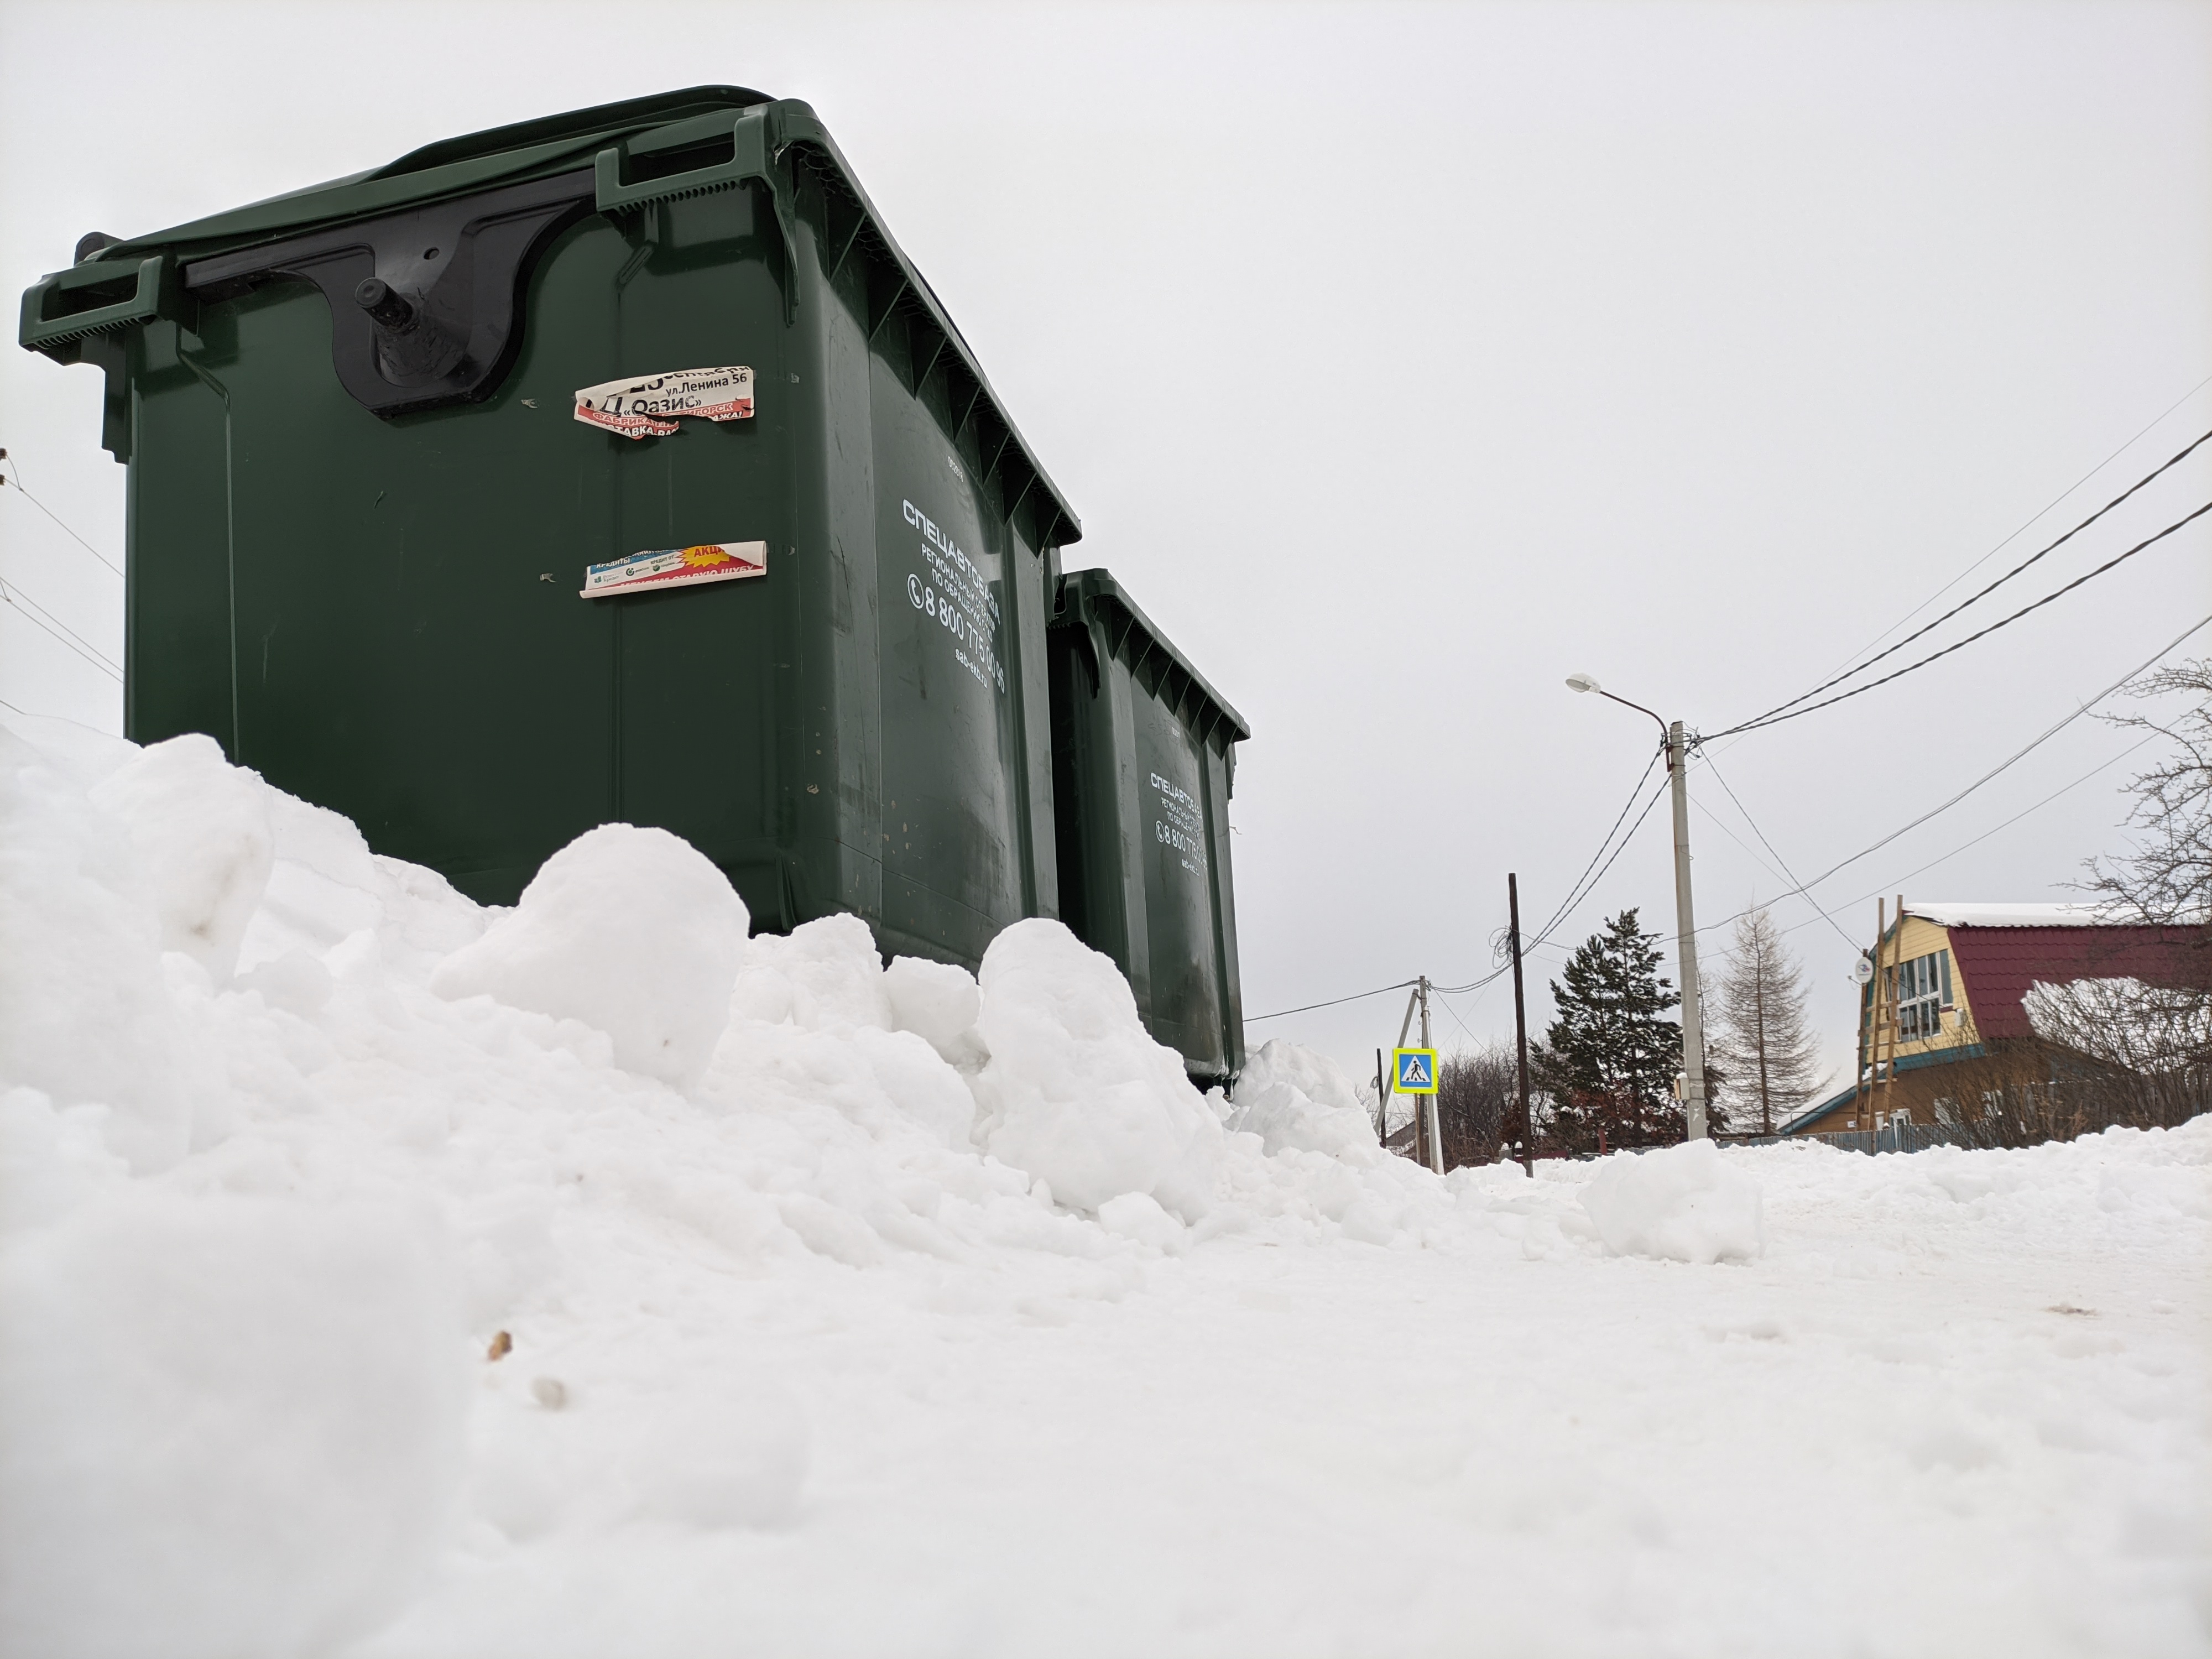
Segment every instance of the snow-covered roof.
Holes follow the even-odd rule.
[[[2091,927],[2115,925],[2123,920],[2100,905],[2078,902],[2027,902],[1999,903],[1930,902],[1906,904],[1905,914],[1941,925],[2000,927]]]

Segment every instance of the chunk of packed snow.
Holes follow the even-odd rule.
[[[665,830],[616,823],[587,831],[550,858],[522,893],[518,906],[472,942],[444,960],[431,976],[431,989],[450,1000],[483,994],[508,1006],[584,1023],[608,1034],[617,1065],[681,1087],[702,1073],[729,1018],[731,993],[746,948],[748,913],[724,874],[694,848]]]
[[[1608,1249],[1619,1255],[1638,1255],[1702,1264],[1756,1259],[1765,1249],[1766,1239],[1760,1188],[1755,1179],[1727,1164],[1719,1148],[1708,1139],[1641,1152],[1621,1152],[1604,1160],[1580,1200]]]
[[[9,1587],[0,1602],[0,1651],[28,1656],[230,1656],[325,1651],[388,1620],[417,1589],[422,1570],[441,1546],[460,1474],[468,1388],[450,1269],[419,1220],[401,1211],[319,1207],[282,1198],[175,1194],[118,1184],[0,1256],[7,1339],[0,1346],[0,1543]]]
[[[1163,1249],[1176,1248],[1185,1238],[1184,1227],[1147,1193],[1128,1192],[1098,1206],[1098,1221],[1109,1232]]]
[[[981,1008],[981,990],[975,977],[957,965],[902,956],[892,960],[884,975],[884,985],[897,1028],[922,1036],[944,1058],[969,1072],[978,1068],[988,1058],[975,1030]]]
[[[789,990],[769,994],[769,1006],[784,1011],[770,1017],[787,1019],[803,1030],[889,1029],[892,1023],[891,1004],[884,988],[883,965],[868,926],[856,916],[841,913],[805,923],[783,938],[767,934],[753,942],[747,961],[748,1000],[760,998],[759,976],[775,976]]]
[[[1237,1097],[1277,1084],[1288,1084],[1322,1109],[1348,1109],[1369,1114],[1356,1085],[1335,1061],[1319,1051],[1279,1037],[1265,1042],[1250,1058],[1237,1085]]]
[[[1236,1085],[1233,1109],[1226,1121],[1228,1129],[1260,1135],[1264,1151],[1270,1156],[1290,1151],[1311,1151],[1356,1163],[1370,1163],[1382,1157],[1373,1119],[1348,1077],[1328,1057],[1279,1038],[1263,1045]]]
[[[977,1127],[989,1150],[1002,1161],[1045,1181],[1057,1200],[1089,1211],[1124,1193],[1147,1193],[1186,1223],[1198,1221],[1212,1208],[1213,1173],[1221,1154],[1221,1126],[1187,1078],[1181,1056],[1153,1041],[1142,1025],[1131,990],[1109,958],[1087,947],[1056,921],[1033,918],[1006,928],[988,948],[978,975],[983,1006],[977,1026],[991,1057],[975,1081],[985,1119]]]
[[[186,1085],[186,1050],[162,962],[162,927],[129,824],[91,802],[88,790],[138,752],[125,744],[104,749],[70,742],[70,730],[58,722],[24,722],[46,741],[38,746],[0,726],[0,1062],[3,1081],[38,1089],[62,1107],[95,1105],[107,1114],[106,1143],[142,1173],[166,1168],[185,1155],[191,1141],[191,1103]]]
[[[214,738],[193,732],[149,746],[93,787],[90,800],[127,826],[160,923],[164,949],[185,952],[205,967],[217,984],[230,978],[246,927],[267,885],[275,860],[265,789],[253,774],[231,768]]]

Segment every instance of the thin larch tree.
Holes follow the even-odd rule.
[[[1819,1041],[1811,1025],[1804,969],[1788,950],[1767,909],[1756,908],[1738,918],[1709,1001],[1712,1048],[1739,1121],[1755,1109],[1762,1134],[1773,1134],[1778,1116],[1785,1121],[1819,1091]]]

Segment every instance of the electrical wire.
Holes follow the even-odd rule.
[[[1662,750],[1655,753],[1606,836],[1571,890],[1570,896],[1538,933],[1522,939],[1523,957],[1530,953],[1550,937],[1552,933],[1595,882],[1590,878],[1592,870],[1606,854],[1621,825],[1633,808]],[[1450,987],[1431,986],[1432,994],[1459,995],[1482,989],[1503,977],[1510,969],[1510,959],[1490,973],[1462,985]],[[1612,859],[1607,859],[1605,869],[1596,872],[1599,879],[1618,857],[1620,848],[1614,848]],[[1636,819],[1638,826],[1649,812],[1651,803],[1646,803],[1644,813]],[[1493,939],[1493,954],[1498,949],[1497,940],[1504,937],[1502,929]]]
[[[2053,541],[1934,620],[1869,658],[1806,692],[1732,730],[1745,730],[1767,722],[1772,717],[1862,672],[1928,634],[2026,570],[2113,510],[2212,439],[2212,430],[2209,430],[2170,459]]]
[[[1713,739],[1757,730],[1824,708],[1879,687],[1951,654],[2050,604],[2181,529],[2212,510],[2210,501],[2181,519],[2045,597],[1966,637],[1891,673],[1825,700],[1786,713],[1774,712],[1713,734]]]
[[[1585,885],[1575,902],[1588,895],[1605,876],[1633,840],[1634,834],[1667,791],[1667,783],[1663,779],[1659,788],[1654,792],[1604,865]],[[1567,913],[1563,912],[1547,925],[1547,930],[1523,945],[1524,955],[1547,943],[1552,936],[1552,931],[1565,920]]]
[[[1600,859],[1604,857],[1621,824],[1636,805],[1637,799],[1657,761],[1658,756],[1655,753],[1607,835],[1576,884],[1576,890],[1546,925],[1545,930],[1523,943],[1524,956],[1549,938],[1551,931],[1561,922],[1575,903],[1607,872],[1628,843],[1625,838],[1594,878],[1585,881]],[[1245,1018],[1246,1024],[1331,1006],[1419,985],[1419,980],[1404,981],[1348,996]],[[1448,987],[1431,986],[1433,995],[1458,995],[1481,989],[1496,981],[1510,971],[1510,963],[1464,985]],[[1663,781],[1661,790],[1655,793],[1629,831],[1631,838],[1664,789]]]
[[[1244,1017],[1243,1023],[1247,1024],[1362,1000],[1399,989],[1410,988],[1418,985],[1419,980],[1411,980],[1353,994],[1258,1016]]]
[[[1570,897],[1559,906],[1534,937],[1540,939],[1547,937],[1580,898],[1584,882],[1606,851],[1637,800],[1664,750],[1655,750],[1606,836],[1570,890]]]
[[[1980,843],[2106,770],[2155,740],[2162,734],[2154,732],[2112,756],[1997,824],[1927,862],[1890,880],[1849,902],[1851,907],[1895,890],[1897,885],[1944,862]],[[1779,930],[1785,935],[1813,924],[1813,917]]]
[[[23,487],[20,477],[20,471],[16,469],[12,483],[17,492],[53,522],[102,565],[119,578],[125,574]]]
[[[1809,890],[1953,807],[1991,781],[2146,671],[2192,635],[2212,624],[2212,615],[2209,615],[2186,629],[2136,667],[2068,714],[2005,760],[1936,806],[1852,854],[1780,898],[1809,895]],[[1718,921],[1704,925],[1694,930],[1701,934],[1730,924],[1750,912],[1744,909]]]
[[[1703,757],[1704,764],[1722,787],[1759,841],[1773,856],[1784,878],[1796,883],[1798,879],[1770,840],[1759,828],[1714,763],[1710,754]],[[1799,892],[1847,945],[1856,944],[1849,935],[1800,884]]]
[[[1897,883],[1905,881],[1977,845],[2129,757],[2162,735],[2154,732],[1996,825],[1936,858],[1894,878]],[[1888,883],[1882,888],[1864,895],[1852,902],[1860,903],[1888,890]]]
[[[122,671],[91,645],[56,620],[45,620],[52,615],[9,583],[0,578],[0,599],[4,601],[86,660],[119,683],[123,680]]]
[[[1884,629],[1858,652],[1852,653],[1843,660],[1846,664],[1876,644],[1895,629],[1903,626],[2012,543],[2027,529],[2134,445],[2212,382],[2212,375],[2208,375],[2179,397],[2136,432],[1966,568],[1917,605],[1902,618]]]

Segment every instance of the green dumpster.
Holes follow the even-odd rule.
[[[869,920],[883,949],[972,963],[1006,922],[1058,912],[1045,640],[1060,549],[1080,532],[941,305],[902,253],[807,105],[711,86],[548,118],[434,144],[374,171],[128,241],[88,236],[76,264],[24,295],[21,343],[106,370],[105,446],[129,466],[126,732],[142,743],[202,731],[277,786],[354,817],[377,851],[434,867],[481,902],[511,902],[544,857],[588,827],[615,819],[669,828],[718,862],[769,930],[842,909]]]
[[[1235,744],[1250,736],[1244,721],[1102,568],[1069,574],[1060,583],[1048,640],[1060,900],[1063,921],[1088,944],[1113,958],[1127,977],[1154,1039],[1179,1050],[1201,1087],[1233,1081],[1245,1060],[1227,806],[1234,778]]]

